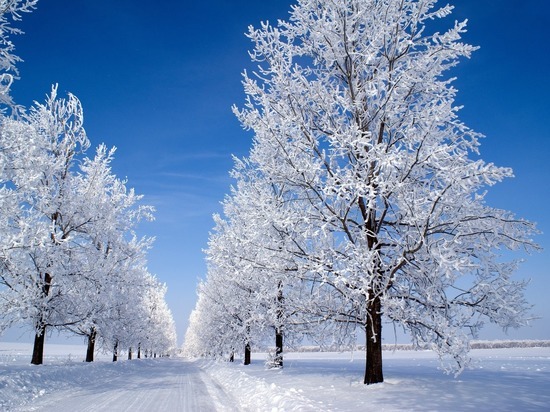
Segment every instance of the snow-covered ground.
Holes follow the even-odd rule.
[[[0,343],[0,411],[234,411],[353,411],[357,410],[406,411],[550,411],[550,348],[482,349],[471,352],[477,363],[457,378],[442,374],[434,353],[405,351],[385,352],[385,383],[366,387],[361,383],[364,361],[361,353],[302,353],[286,354],[284,370],[265,370],[262,354],[255,355],[252,365],[244,366],[238,363],[218,363],[204,360],[190,361],[180,358],[144,359],[112,363],[107,355],[92,364],[82,362],[86,347],[63,345],[47,345],[44,366],[30,366],[31,345]]]
[[[364,360],[359,352],[352,359],[350,353],[309,353],[287,354],[285,368],[280,371],[269,371],[259,362],[250,366],[209,364],[206,368],[215,376],[226,390],[240,401],[244,408],[250,410],[327,411],[350,411],[365,410],[388,411],[550,411],[550,348],[532,348],[528,349],[494,349],[474,350],[472,354],[477,364],[457,378],[443,374],[439,369],[437,357],[431,352],[396,351],[384,353],[384,365],[385,383],[368,387],[362,384]]]

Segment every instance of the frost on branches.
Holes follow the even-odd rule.
[[[18,75],[18,71],[15,64],[22,60],[14,54],[15,47],[10,38],[10,34],[22,34],[20,30],[12,26],[10,22],[20,20],[23,13],[31,12],[37,4],[38,0],[0,0],[0,102],[0,112],[5,112],[6,108],[18,110],[10,95],[11,85]]]
[[[111,172],[115,150],[99,145],[93,158],[85,157],[90,143],[83,127],[83,111],[79,100],[73,94],[64,99],[57,96],[57,85],[43,104],[37,103],[28,110],[18,106],[9,117],[5,110],[0,116],[0,332],[15,324],[26,324],[36,333],[32,364],[42,364],[45,334],[52,328],[71,332],[84,336],[88,341],[87,361],[92,361],[96,340],[104,348],[142,348],[162,355],[175,348],[175,329],[172,316],[164,301],[166,289],[146,268],[146,254],[154,239],[137,237],[134,231],[141,220],[153,220],[153,208],[140,204],[142,198]],[[12,47],[5,39],[8,11],[18,18],[19,12],[28,10],[35,2],[0,2],[0,36],[4,36],[3,49],[0,58],[0,71],[8,78],[15,69],[8,64],[19,60],[10,54]],[[1,90],[3,107],[14,109],[7,88]]]
[[[253,74],[244,73],[245,107],[233,109],[244,127],[255,132],[249,158],[237,162],[235,173],[239,185],[226,203],[225,220],[219,219],[207,254],[215,266],[209,269],[208,280],[231,272],[241,274],[238,290],[252,289],[253,293],[240,295],[244,306],[261,285],[269,282],[309,291],[307,311],[317,310],[317,325],[332,324],[327,330],[349,334],[350,321],[364,330],[366,342],[365,384],[383,382],[381,336],[383,319],[398,324],[410,333],[415,345],[437,350],[447,371],[461,372],[468,362],[468,341],[487,320],[506,328],[525,325],[529,306],[523,296],[525,283],[511,280],[517,262],[506,262],[507,250],[537,249],[530,237],[537,232],[533,224],[485,204],[486,188],[512,175],[512,170],[479,160],[479,135],[459,120],[453,81],[447,72],[477,49],[460,41],[467,22],[456,22],[443,32],[434,32],[435,21],[449,17],[453,6],[438,7],[436,1],[390,0],[353,0],[342,2],[319,0],[298,0],[289,20],[250,29],[248,35],[255,46],[250,56],[259,66]],[[239,196],[239,191],[252,186],[270,188],[273,193]],[[220,239],[231,230],[233,247]],[[227,207],[229,203],[238,206],[239,219]],[[208,314],[209,322],[222,314],[218,311]],[[262,313],[254,311],[242,323]],[[291,301],[292,313],[300,307]]]

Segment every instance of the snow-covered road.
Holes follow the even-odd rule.
[[[71,387],[66,389],[58,390],[51,388],[48,396],[42,396],[35,401],[17,410],[22,411],[88,412],[95,411],[108,411],[112,412],[125,411],[139,412],[164,411],[237,411],[234,400],[210,377],[205,373],[194,363],[185,361],[181,359],[158,359],[154,362],[146,362],[147,368],[139,368],[140,373],[116,373],[105,376],[90,376],[97,381],[91,381],[77,389]]]

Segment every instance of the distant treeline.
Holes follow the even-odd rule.
[[[523,348],[546,347],[550,347],[550,340],[505,340],[485,341],[479,340],[481,341],[474,341],[470,344],[472,349],[482,349],[505,348]]]
[[[472,341],[470,344],[471,349],[488,349],[511,348],[525,348],[550,347],[550,340],[479,340],[477,341]],[[334,352],[351,350],[351,348],[331,348],[312,345],[310,346],[302,346],[293,348],[288,350],[290,352]],[[388,351],[401,350],[405,351],[414,350],[423,350],[423,348],[416,348],[411,344],[396,343],[398,344],[383,344],[383,350]],[[360,351],[364,351],[365,349],[363,345],[359,345],[352,350]]]

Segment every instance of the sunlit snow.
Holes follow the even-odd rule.
[[[263,364],[264,354],[255,354],[251,366],[242,366],[238,358],[234,364],[202,360],[194,361],[181,358],[162,358],[112,362],[108,356],[98,357],[98,361],[90,364],[84,362],[85,346],[46,345],[45,364],[41,366],[30,366],[31,345],[2,343],[0,347],[0,410],[15,411],[268,411],[351,411],[372,409],[378,411],[545,411],[550,403],[550,348],[481,349],[472,351],[476,364],[457,378],[443,374],[438,368],[437,357],[430,351],[385,351],[385,383],[368,386],[362,385],[363,359],[362,353],[287,353],[285,359],[285,368],[281,370],[266,370]]]

